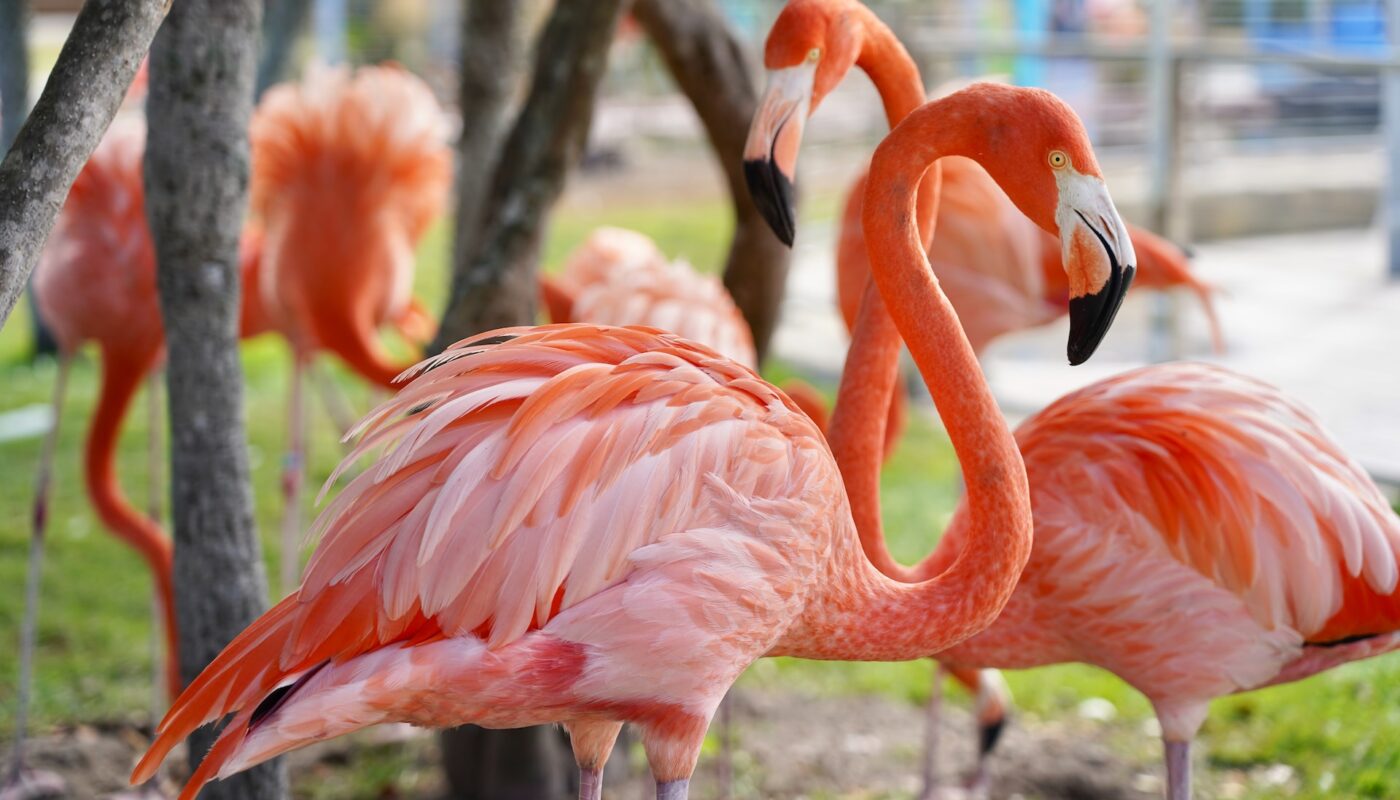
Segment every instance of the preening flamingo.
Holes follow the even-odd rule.
[[[876,259],[873,272],[944,419],[967,477],[972,545],[941,575],[919,584],[896,582],[873,568],[856,537],[840,475],[820,433],[776,388],[707,348],[647,329],[573,325],[508,329],[463,342],[423,364],[413,380],[363,423],[364,436],[344,468],[375,449],[383,452],[325,510],[316,527],[325,534],[298,590],[242,633],[177,700],[133,777],[141,781],[196,727],[229,714],[234,716],[181,795],[187,800],[206,782],[307,743],[393,719],[429,725],[515,726],[557,721],[569,726],[584,771],[596,771],[622,721],[638,726],[663,799],[684,797],[710,715],[730,684],[751,661],[767,653],[813,658],[895,660],[926,656],[972,635],[995,618],[1029,554],[1030,510],[1023,466],[964,335],[928,268],[911,213],[919,179],[948,140],[936,130],[949,115],[970,115],[1002,130],[1026,114],[1041,123],[1017,135],[1017,145],[981,154],[1021,207],[1070,242],[1066,267],[1085,285],[1096,288],[1132,253],[1100,182],[1053,169],[1046,154],[1060,153],[1088,174],[1094,171],[1086,135],[1071,111],[1047,92],[1000,87],[993,92],[961,92],[913,114],[876,154],[869,207],[884,210],[889,225],[877,234],[910,244],[900,258]],[[1096,235],[1080,214],[1115,227]]]
[[[610,325],[640,325],[658,328],[706,345],[755,371],[759,367],[752,334],[738,306],[718,278],[698,272],[685,260],[670,261],[651,238],[638,232],[611,226],[597,229],[567,257],[558,277],[541,276],[541,295],[552,322],[581,322]],[[780,388],[825,431],[827,420],[826,400],[816,388],[796,378],[784,382]]]
[[[425,83],[400,67],[382,66],[312,70],[300,84],[281,85],[268,91],[254,113],[250,132],[253,160],[250,208],[265,233],[258,295],[267,323],[287,338],[293,352],[288,455],[284,471],[282,578],[286,590],[295,585],[305,426],[301,371],[319,349],[331,351],[369,382],[389,388],[405,366],[393,363],[378,338],[379,328],[410,313],[415,246],[444,205],[450,177],[450,160],[442,111]]]

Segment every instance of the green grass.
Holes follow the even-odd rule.
[[[150,644],[149,582],[140,561],[101,530],[82,495],[79,460],[86,419],[94,401],[96,374],[89,360],[76,365],[63,418],[41,617],[36,712],[39,728],[70,722],[144,717],[149,706]],[[1242,773],[1248,798],[1400,797],[1400,660],[1390,658],[1352,665],[1300,683],[1217,702],[1200,740],[1212,770]],[[918,416],[883,478],[887,527],[895,555],[909,562],[929,551],[956,503],[955,463],[946,439],[930,421]],[[1156,765],[1158,745],[1143,727],[1152,714],[1144,699],[1113,677],[1089,667],[1063,666],[1009,675],[1022,718],[1032,721],[1074,715],[1085,698],[1104,698],[1116,709],[1116,718],[1105,724],[1105,740],[1127,758]],[[244,348],[250,449],[258,521],[271,576],[277,575],[275,536],[280,505],[278,468],[283,438],[288,359],[281,343],[267,337]],[[716,202],[680,208],[628,208],[560,214],[545,250],[546,264],[554,265],[597,224],[635,227],[656,237],[666,252],[687,254],[701,269],[718,266],[729,225],[727,209]],[[831,664],[774,659],[757,663],[743,679],[745,686],[822,694],[879,693],[918,703],[928,696],[931,672],[928,661],[899,664]],[[39,441],[28,439],[0,444],[0,566],[0,643],[16,640],[28,534],[27,519]],[[0,380],[6,388],[3,411],[48,401],[54,376],[52,364],[24,365],[19,358],[27,350],[27,328],[18,314],[0,335]],[[129,496],[139,505],[145,494],[145,416],[138,401],[122,442],[120,473]],[[439,229],[423,245],[418,289],[432,309],[439,307],[445,286],[446,238]],[[314,402],[310,485],[319,486],[343,452],[319,402]],[[391,747],[355,760],[366,785],[383,786],[405,760]],[[0,737],[7,735],[13,720],[15,649],[0,645]],[[335,370],[337,380],[359,412],[369,408],[371,393]],[[1257,777],[1270,765],[1282,763],[1297,771],[1284,786],[1270,787]],[[328,783],[319,796],[377,796]],[[793,372],[780,363],[769,369],[769,378],[780,380]]]

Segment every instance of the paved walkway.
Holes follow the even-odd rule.
[[[1151,353],[1215,362],[1277,385],[1315,410],[1335,437],[1382,482],[1400,487],[1400,282],[1384,282],[1383,241],[1376,231],[1342,231],[1215,242],[1198,247],[1195,267],[1203,277],[1225,290],[1218,302],[1229,350],[1224,356],[1212,355],[1204,321],[1189,296],[1157,301],[1146,291],[1129,297],[1108,339],[1088,365],[1070,369],[1063,358],[1068,321],[1004,338],[989,349],[984,360],[991,384],[1011,417],[1019,419],[1074,388],[1148,362]],[[801,231],[782,325],[774,345],[779,356],[833,379],[840,367],[846,337],[834,308],[830,226]],[[1171,305],[1178,310],[1175,336],[1154,334],[1152,318]]]

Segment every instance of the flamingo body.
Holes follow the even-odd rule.
[[[362,443],[344,464],[384,447],[380,462],[354,479],[322,516],[316,528],[329,533],[305,572],[302,587],[238,637],[181,698],[140,770],[143,774],[195,727],[231,712],[237,715],[181,797],[192,797],[200,785],[307,742],[393,718],[436,727],[470,721],[489,726],[625,720],[640,724],[658,776],[686,777],[711,712],[740,670],[770,647],[795,618],[830,545],[844,495],[820,432],[778,392],[715,352],[656,331],[573,325],[506,330],[457,346],[423,365],[418,377],[365,421]],[[269,703],[275,688],[294,686]]]
[[[1030,562],[1004,615],[986,632],[939,656],[953,666],[1019,668],[1071,661],[1094,664],[1115,673],[1147,695],[1159,712],[1167,739],[1190,740],[1214,697],[1302,677],[1329,666],[1399,645],[1400,521],[1359,465],[1339,449],[1311,414],[1270,386],[1219,368],[1194,364],[1171,364],[1135,370],[1065,396],[1026,422],[1016,432],[1030,479],[1036,535]],[[956,515],[945,542],[925,567],[932,572],[959,547],[962,524]]]

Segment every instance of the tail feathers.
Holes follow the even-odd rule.
[[[285,599],[257,620],[234,639],[177,699],[157,729],[157,737],[134,771],[133,782],[142,783],[154,775],[159,765],[174,747],[200,726],[220,718],[234,710],[252,706],[290,675],[278,666],[287,634],[295,619],[298,598],[294,595]]]
[[[508,706],[521,698],[495,696],[491,689],[498,684],[515,684],[511,668],[492,669],[481,664],[487,649],[480,640],[441,640],[422,647],[402,643],[385,647],[341,662],[322,663],[280,686],[254,707],[251,703],[231,719],[180,795],[180,800],[192,800],[208,781],[224,779],[291,750],[385,722],[403,720],[425,725],[443,725],[455,721],[468,721],[498,702]],[[473,685],[480,679],[482,696],[473,700]],[[143,779],[145,760],[133,776],[133,782]]]
[[[130,353],[114,347],[104,347],[102,353],[102,374],[99,400],[87,438],[85,457],[85,478],[90,499],[100,519],[111,532],[136,550],[150,569],[164,621],[166,644],[166,680],[172,696],[180,691],[181,683],[178,665],[178,640],[174,608],[173,585],[173,555],[170,540],[157,523],[137,510],[128,502],[116,477],[116,450],[124,418],[145,376],[154,366],[159,351]]]

